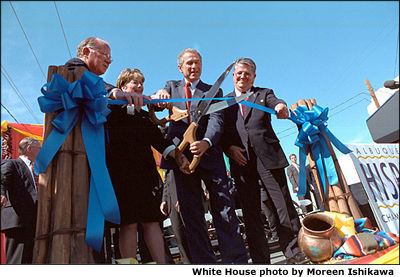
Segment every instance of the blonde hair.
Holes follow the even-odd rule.
[[[135,68],[133,69],[126,68],[126,69],[121,72],[117,80],[116,85],[117,87],[121,89],[124,85],[128,83],[132,80],[136,79],[140,81],[142,83],[144,83],[145,79],[144,75],[143,74],[140,70]]]

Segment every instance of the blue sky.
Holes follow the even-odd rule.
[[[372,142],[366,123],[368,116],[367,107],[371,100],[364,80],[368,78],[375,91],[386,81],[398,76],[399,56],[398,50],[399,1],[331,2],[278,2],[180,1],[176,2],[104,1],[100,2],[56,1],[71,54],[75,58],[76,46],[85,38],[91,36],[101,37],[110,43],[114,61],[103,77],[108,83],[115,83],[120,72],[127,67],[140,69],[146,75],[144,94],[150,94],[164,87],[166,80],[183,78],[176,66],[176,57],[181,50],[188,47],[198,48],[203,57],[203,81],[212,84],[229,64],[240,57],[249,57],[255,60],[257,67],[256,86],[272,88],[278,97],[284,99],[289,106],[299,99],[315,98],[320,106],[330,108],[328,127],[343,143],[367,143]],[[48,65],[63,65],[70,57],[53,1],[11,2],[37,58],[37,63],[9,2],[1,1],[1,102],[20,123],[42,123],[43,117],[36,102],[45,81]],[[294,144],[297,129],[291,121],[274,118],[273,125],[286,154],[299,152]],[[10,84],[10,79],[24,97],[34,115],[23,105]],[[221,86],[225,95],[234,89],[231,74]],[[1,107],[1,118],[10,122],[16,121]]]

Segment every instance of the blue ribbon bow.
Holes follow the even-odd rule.
[[[63,109],[52,122],[53,129],[44,143],[35,161],[34,170],[36,174],[45,172],[49,164],[68,135],[79,119],[80,115],[82,115],[81,131],[91,172],[89,199],[87,218],[86,235],[85,239],[88,245],[97,251],[100,251],[103,243],[104,225],[105,220],[116,224],[120,224],[120,216],[118,204],[108,171],[106,165],[105,154],[104,125],[106,118],[110,111],[107,107],[108,100],[104,85],[102,78],[86,70],[81,79],[69,84],[64,78],[57,74],[53,75],[51,82],[44,85],[41,90],[43,95],[38,98],[39,107],[43,113],[50,113]]]
[[[300,166],[299,179],[299,188],[297,196],[304,196],[306,192],[306,182],[305,161],[307,154],[308,146],[310,146],[313,159],[316,163],[318,172],[321,178],[323,195],[325,195],[326,186],[324,168],[325,166],[328,181],[330,185],[338,184],[338,179],[335,167],[326,141],[322,134],[324,134],[338,150],[345,154],[352,152],[333,135],[327,127],[328,113],[329,108],[323,108],[315,104],[310,111],[306,106],[298,106],[294,112],[290,111],[289,119],[295,123],[302,126],[296,139],[295,145],[299,147]]]

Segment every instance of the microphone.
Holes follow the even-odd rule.
[[[391,80],[386,81],[384,83],[384,87],[392,89],[398,89],[399,87],[399,81]]]

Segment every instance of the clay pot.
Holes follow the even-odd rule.
[[[310,214],[304,217],[301,223],[302,227],[299,232],[298,237],[298,244],[303,253],[313,262],[320,262],[331,258],[336,250],[343,244],[338,230],[336,229],[334,220],[330,217],[321,213],[313,213],[315,214]]]

